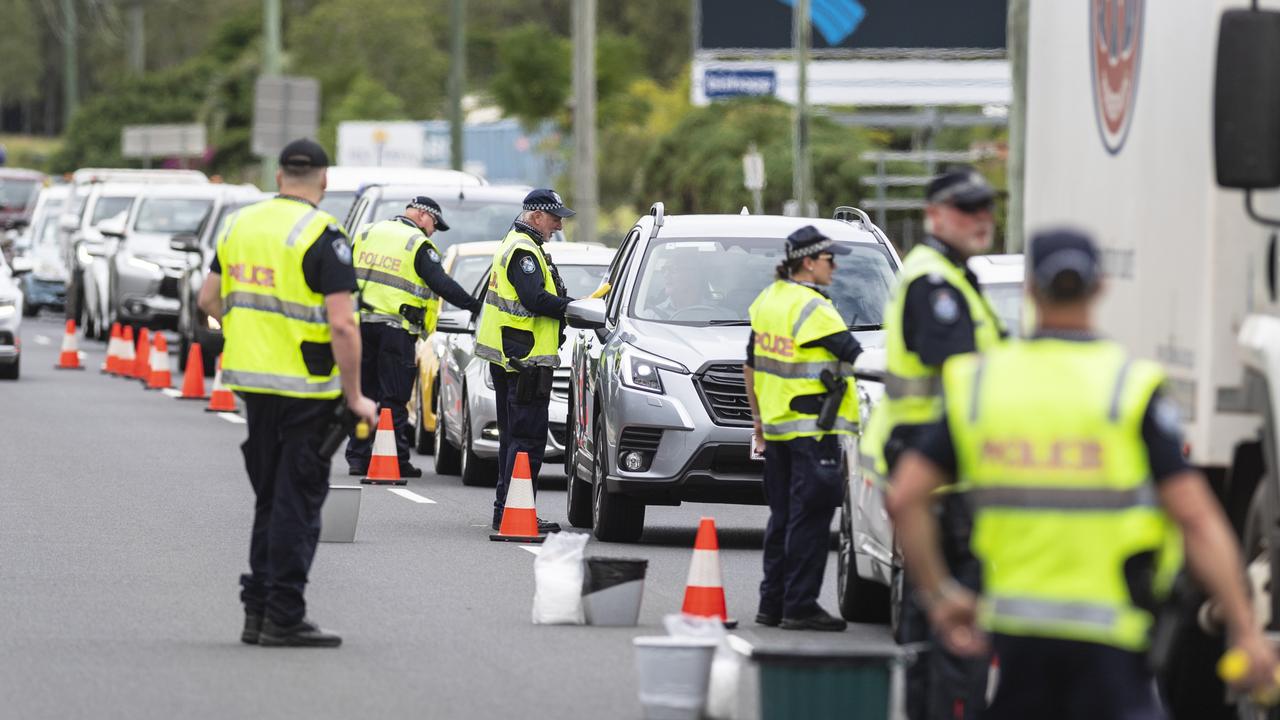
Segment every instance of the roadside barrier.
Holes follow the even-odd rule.
[[[372,449],[372,453],[366,477],[361,480],[361,484],[384,485],[406,485],[407,481],[400,477],[398,454],[395,439],[395,431],[390,408],[382,408],[380,414]]]
[[[209,398],[205,392],[204,379],[203,356],[201,346],[197,343],[193,343],[188,354],[181,395],[178,399],[185,400],[204,400]]]
[[[135,359],[129,375],[130,378],[141,380],[145,383],[149,379],[150,367],[150,336],[147,328],[141,328],[138,334]]]
[[[134,346],[134,338],[132,326],[125,325],[122,330],[122,334],[119,346],[119,353],[116,361],[115,370],[112,374],[117,377],[128,377],[131,370],[136,359],[136,354]]]
[[[115,374],[118,366],[120,353],[120,347],[122,338],[121,329],[119,323],[112,323],[107,349],[106,357],[103,365],[100,369],[100,373],[105,374]]]
[[[216,363],[216,369],[212,392],[210,396],[208,406],[205,408],[206,412],[226,412],[235,413],[237,410],[235,398],[231,391],[225,388],[222,383],[222,358],[220,354]]]
[[[499,541],[529,543],[543,543],[547,536],[539,534],[530,467],[527,453],[519,452],[516,457],[508,488],[506,500],[498,533],[489,535],[491,541]]]
[[[73,319],[66,320],[64,337],[62,342],[59,362],[54,368],[64,370],[85,370],[79,361],[78,345],[76,335],[76,325]]]
[[[150,370],[146,387],[151,390],[171,388],[172,384],[171,362],[168,351],[167,341],[162,333],[157,331],[154,336],[154,343],[150,357]]]
[[[727,627],[736,627],[737,621],[727,618],[726,603],[722,580],[721,565],[718,553],[718,542],[714,518],[703,517],[700,522],[695,541],[682,610],[683,614],[720,619]]]

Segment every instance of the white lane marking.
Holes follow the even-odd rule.
[[[227,421],[233,424],[246,424],[247,421],[243,418],[233,413],[222,412],[217,415]]]
[[[182,391],[175,388],[161,388],[161,392],[165,395],[171,398],[180,398],[182,395]]]
[[[536,556],[539,555],[542,548],[541,546],[519,545],[520,548],[531,553]]]
[[[38,345],[46,346],[52,344],[51,340],[48,336],[44,335],[36,335],[34,338],[34,342]]]
[[[419,504],[436,504],[435,501],[403,488],[387,488],[390,492]]]

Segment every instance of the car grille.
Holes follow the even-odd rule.
[[[552,395],[558,399],[567,400],[569,396],[572,370],[567,367],[559,367],[554,370],[552,382]]]
[[[178,291],[179,278],[171,276],[165,276],[160,283],[159,294],[162,296],[177,299],[179,298],[179,289]]]
[[[562,447],[567,446],[567,427],[565,423],[550,422],[548,426],[551,435],[557,443]]]
[[[758,475],[763,474],[764,461],[751,459],[748,446],[724,445],[716,448],[711,464],[712,473],[727,475]]]
[[[721,425],[738,426],[751,426],[752,419],[741,365],[717,364],[708,367],[696,376],[696,382],[700,395],[707,410],[714,422]]]
[[[15,344],[14,339],[13,333],[6,331],[0,331],[0,345],[4,345],[7,346]]]
[[[622,431],[619,441],[619,452],[638,451],[655,453],[661,441],[663,430],[655,428],[629,427]]]

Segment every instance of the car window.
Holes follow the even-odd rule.
[[[704,239],[658,238],[647,247],[634,291],[630,293],[630,314],[634,318],[685,325],[744,324],[749,322],[748,308],[761,291],[775,279],[775,268],[784,259],[783,242],[781,238],[708,238]],[[852,253],[837,257],[835,276],[827,291],[837,309],[850,327],[877,327],[882,324],[884,309],[895,281],[895,275],[889,252],[877,243],[846,243]]]
[[[629,260],[638,242],[640,229],[633,229],[624,240],[613,260],[609,268],[607,276],[612,287],[607,296],[607,316],[612,320],[616,320],[621,304],[620,298],[625,295],[625,289],[622,282]]]
[[[489,270],[492,264],[492,257],[488,255],[468,255],[455,258],[450,274],[460,287],[470,290]],[[444,302],[444,309],[458,309],[454,305]]]
[[[221,232],[223,226],[229,216],[247,206],[244,204],[234,204],[230,205],[224,205],[220,210],[214,222],[209,228],[213,231],[203,233],[204,242],[207,247],[214,247]]]
[[[139,232],[163,233],[172,234],[198,233],[212,209],[213,203],[212,199],[190,198],[145,198],[141,203],[134,224],[134,229]]]
[[[320,210],[328,213],[341,221],[341,219],[346,218],[355,200],[355,193],[351,191],[327,191],[318,206]]]
[[[432,240],[442,252],[452,245],[471,242],[502,240],[523,209],[520,200],[502,201],[460,200],[455,197],[435,197],[451,230],[434,234]],[[378,202],[367,222],[376,222],[392,218],[403,213],[410,198],[406,197],[384,198]]]
[[[583,298],[588,296],[596,290],[605,278],[609,268],[605,265],[570,265],[557,263],[556,266],[566,287],[568,296],[572,298]]]
[[[98,198],[90,218],[90,226],[96,226],[102,221],[128,212],[133,203],[134,197],[111,197],[103,196]]]
[[[33,203],[38,193],[39,181],[32,179],[0,179],[0,209],[13,210],[26,208]]]
[[[1023,284],[1018,282],[983,284],[982,290],[996,314],[1000,318],[1011,335],[1016,337],[1021,334],[1021,320],[1024,303]]]

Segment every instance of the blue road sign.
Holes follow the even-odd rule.
[[[773,96],[776,92],[777,82],[776,73],[772,70],[747,70],[707,69],[704,73],[703,88],[705,96],[710,99],[740,96]]]
[[[837,46],[844,42],[858,27],[867,14],[864,6],[857,0],[810,0],[810,14],[813,25],[823,37],[829,46]],[[794,7],[796,0],[778,0],[783,4]]]

